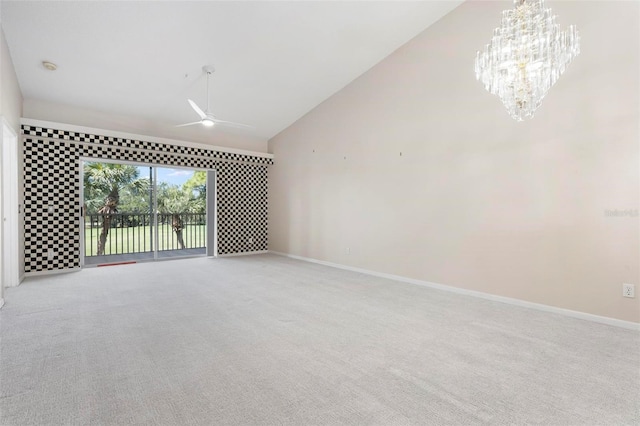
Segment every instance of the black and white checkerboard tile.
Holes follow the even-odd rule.
[[[80,193],[80,157],[108,160],[117,160],[162,165],[200,168],[216,170],[216,179],[218,214],[218,254],[232,254],[266,250],[268,246],[268,167],[273,161],[268,158],[196,148],[118,138],[23,125],[22,129],[24,141],[25,229],[25,272],[72,269],[80,267],[80,230],[79,215]],[[51,248],[56,255],[49,261],[47,255]]]

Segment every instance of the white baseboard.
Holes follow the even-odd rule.
[[[216,256],[221,258],[225,257],[229,257],[244,256],[248,255],[265,254],[270,252],[267,250],[261,250],[259,251],[255,251],[238,253],[224,254],[223,254]]]
[[[331,262],[274,251],[268,251],[270,253],[294,259],[365,274],[397,281],[419,285],[435,289],[484,299],[542,311],[559,314],[570,317],[604,324],[632,330],[636,331],[640,331],[640,323],[638,323],[571,310],[497,295],[430,282],[416,279],[348,266]]]

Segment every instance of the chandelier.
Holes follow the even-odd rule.
[[[531,118],[546,94],[564,72],[569,63],[579,54],[579,33],[573,24],[565,31],[561,31],[551,10],[544,7],[544,0],[514,0],[514,9],[502,11],[501,27],[495,29],[492,39],[482,52],[478,50],[475,61],[476,78],[481,81],[487,90],[500,98],[512,118],[522,122],[525,117]]]

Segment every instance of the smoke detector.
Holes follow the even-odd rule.
[[[42,61],[42,66],[43,64],[44,68],[50,71],[54,71],[57,69],[57,65],[51,62],[47,61]]]

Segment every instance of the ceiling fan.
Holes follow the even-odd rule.
[[[205,65],[202,69],[207,75],[207,106],[204,112],[193,100],[189,99],[187,101],[200,118],[200,120],[198,121],[178,125],[175,127],[182,127],[200,124],[206,127],[212,127],[216,124],[238,127],[251,127],[249,125],[217,119],[210,110],[209,101],[209,78],[215,70],[213,66]]]

